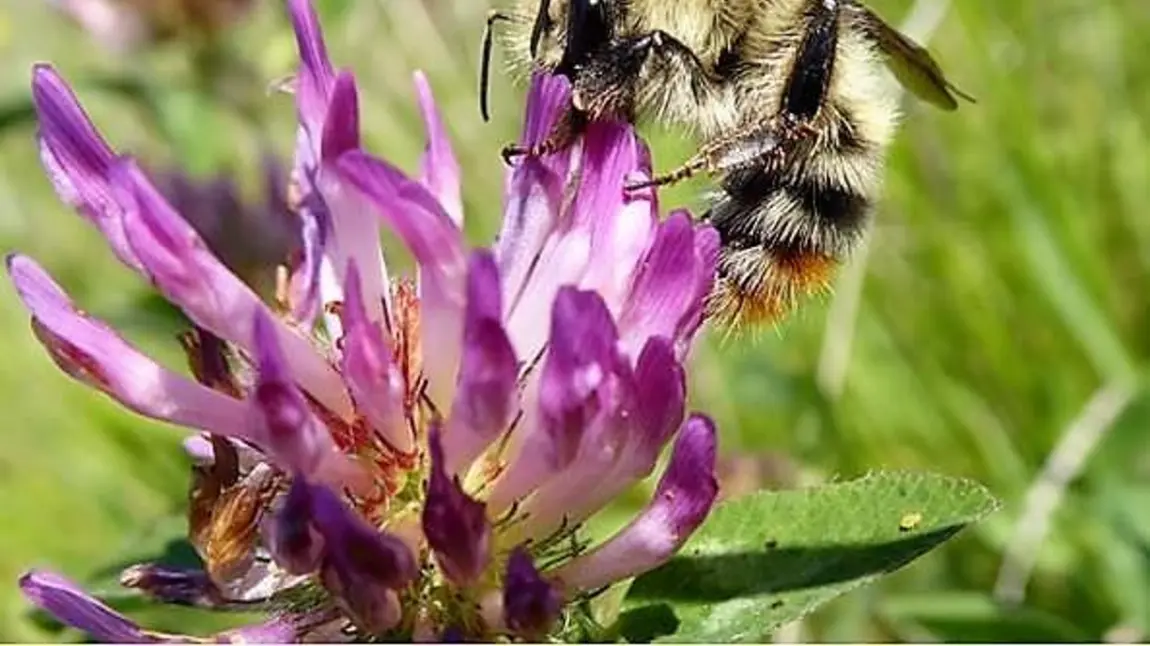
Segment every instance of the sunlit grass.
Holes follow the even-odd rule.
[[[891,153],[887,187],[865,264],[858,315],[827,329],[834,296],[808,304],[792,321],[753,340],[710,344],[696,357],[694,404],[718,416],[727,450],[787,452],[810,477],[848,477],[876,468],[917,468],[979,478],[1008,502],[997,517],[889,582],[836,603],[806,625],[806,637],[832,639],[1099,639],[1114,626],[1150,627],[1150,516],[1150,462],[1150,399],[1141,387],[1150,346],[1150,64],[1143,52],[1150,17],[1143,0],[1051,0],[1040,3],[955,2],[931,43],[953,80],[979,99],[952,115],[909,103],[907,123]],[[30,564],[50,565],[83,578],[149,522],[181,509],[186,476],[175,432],[132,418],[59,374],[34,342],[11,289],[0,287],[0,329],[4,339],[0,386],[5,425],[0,462],[0,639],[31,639],[41,634],[28,621],[14,579]],[[513,137],[522,96],[500,75],[494,80],[494,123],[482,124],[477,109],[475,64],[485,6],[464,0],[322,2],[334,58],[358,72],[367,145],[411,169],[423,144],[409,83],[412,69],[428,72],[464,166],[469,232],[476,241],[492,235],[501,177],[498,148]],[[94,232],[57,203],[38,168],[30,123],[0,132],[0,245],[39,257],[86,308],[125,327],[133,338],[176,363],[171,319],[136,313],[149,290],[106,252]],[[1097,390],[1109,384],[1132,384],[1137,393],[1072,484],[1040,554],[1025,613],[1012,613],[991,604],[991,591],[1025,493],[1066,430]],[[186,89],[163,100],[161,123],[151,122],[121,99],[87,88],[82,97],[109,138],[159,164],[183,159],[196,171],[227,165],[250,173],[260,141],[237,115]],[[102,52],[37,2],[8,2],[0,7],[0,100],[7,107],[26,99],[29,66],[34,60],[55,60],[71,79],[129,73],[175,88],[187,82],[178,47],[125,62]],[[254,68],[245,96],[258,107],[266,139],[286,154],[293,137],[290,100],[266,93],[266,86],[293,69],[292,40],[273,1],[227,43]],[[820,358],[829,339],[844,335],[852,342],[839,389],[819,378]],[[658,133],[652,140],[659,168],[674,166],[691,148],[672,134]],[[698,183],[665,194],[666,205],[697,203]],[[875,2],[883,14],[897,19],[910,2]]]

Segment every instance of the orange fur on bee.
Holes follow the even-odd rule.
[[[733,331],[746,327],[777,323],[793,309],[797,301],[803,297],[827,290],[839,264],[833,256],[810,252],[789,252],[765,254],[760,249],[725,252],[720,260],[719,275],[708,301],[708,316],[713,325]]]

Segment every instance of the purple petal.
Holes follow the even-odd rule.
[[[170,567],[152,563],[144,563],[132,566],[124,570],[120,577],[120,584],[125,587],[139,590],[163,603],[207,607],[219,606],[224,603],[222,593],[205,571],[198,569]]]
[[[326,556],[329,565],[348,571],[350,576],[361,578],[390,589],[399,589],[414,579],[418,572],[418,566],[412,552],[400,538],[371,526],[348,507],[336,494],[326,487],[312,485],[310,489],[314,526],[323,536],[327,545]]]
[[[274,515],[263,526],[265,543],[278,564],[291,574],[302,575],[311,573],[319,568],[324,548],[324,538],[312,525],[312,511],[311,488],[302,477],[293,478],[291,486]]]
[[[415,72],[414,77],[420,110],[428,138],[428,143],[421,161],[421,182],[438,201],[443,209],[459,228],[463,227],[463,210],[460,181],[460,168],[450,144],[449,138],[436,105],[432,91],[425,75],[421,72]]]
[[[528,156],[514,170],[506,192],[501,230],[494,245],[494,249],[504,286],[504,305],[508,311],[514,309],[525,284],[535,267],[535,263],[558,222],[563,198],[562,179],[536,160]]]
[[[342,345],[342,371],[358,410],[365,416],[370,424],[396,449],[405,453],[410,452],[414,445],[404,415],[405,387],[403,377],[393,358],[392,349],[384,337],[382,322],[371,320],[364,305],[358,269],[352,261],[347,270],[343,306],[341,311],[344,333]]]
[[[484,572],[490,560],[491,542],[491,526],[487,518],[485,505],[469,497],[463,490],[457,477],[451,477],[445,469],[439,428],[433,427],[429,435],[431,470],[422,517],[422,526],[429,545],[435,554],[437,563],[451,582],[457,586],[467,586],[476,581]]]
[[[516,310],[522,294],[536,268],[554,274],[559,268],[560,262],[539,263],[540,257],[563,216],[561,211],[565,196],[565,184],[572,177],[580,143],[566,151],[540,159],[529,157],[522,159],[510,170],[506,184],[503,223],[494,248],[504,283],[504,304],[508,313]],[[564,77],[535,73],[528,92],[523,133],[519,145],[531,146],[544,140],[559,117],[570,105],[570,84]],[[547,316],[551,301],[560,284],[572,280],[557,280],[553,288],[541,290],[542,295],[532,299],[533,310],[523,317],[529,321]],[[512,333],[512,339],[522,356],[530,356],[541,346],[542,341],[519,341],[520,334]],[[585,263],[585,259],[570,264],[579,271]]]
[[[528,554],[520,547],[516,547],[510,554],[504,581],[503,602],[504,622],[509,629],[528,640],[541,641],[558,618],[563,601],[559,591],[540,575]]]
[[[151,418],[243,439],[250,439],[243,421],[247,415],[247,406],[242,402],[194,382],[161,366],[122,339],[107,325],[78,311],[62,290],[40,266],[26,256],[12,255],[7,258],[7,269],[19,296],[32,315],[35,332],[56,363],[72,377],[104,392],[132,410]]]
[[[649,246],[658,217],[657,206],[653,198],[640,195],[630,195],[625,188],[625,182],[645,179],[646,150],[630,125],[606,122],[593,124],[585,134],[581,180],[573,210],[573,221],[591,231],[592,256],[595,260],[580,283],[581,287],[599,291],[613,312],[619,312],[640,259]]]
[[[445,275],[461,275],[464,267],[462,232],[441,207],[435,197],[418,183],[409,179],[392,166],[355,149],[343,155],[335,162],[340,176],[365,196],[391,229],[398,235],[420,264],[421,270],[429,271],[432,279],[442,280]]]
[[[355,570],[337,565],[327,565],[321,572],[320,579],[328,591],[336,597],[336,601],[352,619],[356,626],[368,634],[377,634],[384,633],[396,627],[402,618],[402,610],[396,591],[369,578],[361,577]]]
[[[285,355],[279,345],[274,322],[264,314],[257,312],[254,324],[257,376],[252,395],[259,440],[257,444],[279,465],[288,469],[336,486],[349,486],[366,476],[344,455],[340,453],[327,429],[311,411],[306,400],[293,383]]]
[[[41,159],[59,197],[99,229],[119,259],[127,265],[138,269],[140,264],[127,243],[123,229],[123,209],[117,201],[109,182],[109,174],[115,161],[115,153],[100,136],[78,103],[71,89],[52,66],[41,64],[34,67],[32,93],[39,121],[39,139]]]
[[[533,73],[527,97],[523,132],[519,143],[524,146],[531,146],[539,144],[549,135],[554,124],[566,109],[570,106],[571,94],[571,84],[565,76],[538,73]]]
[[[464,345],[458,378],[458,385],[444,439],[446,473],[453,475],[460,473],[508,427],[517,411],[517,391],[518,365],[514,351],[501,324],[501,301],[499,275],[493,259],[488,252],[476,251],[470,259],[468,274],[467,301],[464,324]]]
[[[575,200],[569,211],[542,220],[558,218],[555,229],[530,260],[530,274],[520,277],[518,273],[528,249],[537,245],[538,225],[529,225],[521,230],[511,230],[512,241],[507,248],[520,256],[518,263],[509,263],[509,280],[524,282],[509,309],[507,329],[520,356],[533,356],[546,340],[537,321],[542,318],[562,286],[571,284],[599,292],[612,313],[620,312],[639,260],[648,246],[657,217],[652,199],[628,197],[623,185],[644,168],[646,152],[629,126],[612,123],[594,123],[584,135],[580,161],[578,186],[574,188]]]
[[[584,436],[600,416],[611,413],[612,399],[616,394],[614,376],[627,370],[623,357],[616,351],[617,336],[613,320],[598,294],[567,287],[560,291],[555,301],[550,330],[550,343],[538,383],[538,408],[530,423],[524,425],[522,445],[497,483],[488,500],[490,509],[498,513],[570,465],[575,458]]]
[[[633,436],[625,470],[628,476],[637,480],[651,474],[661,450],[674,433],[683,423],[686,397],[686,376],[683,367],[676,358],[673,347],[665,338],[656,337],[648,340],[636,362],[635,379],[638,386],[635,419],[636,432]]]
[[[599,388],[618,367],[622,360],[617,351],[618,338],[613,319],[599,295],[593,292],[564,288],[555,301],[550,334],[550,343],[540,381],[539,406],[548,431],[556,440],[558,464],[565,464],[571,460],[579,438],[594,416],[603,409],[595,397]]]
[[[300,642],[304,627],[311,623],[307,615],[281,615],[270,619],[262,623],[250,625],[226,631],[215,636],[217,643],[242,644],[252,643],[261,644],[283,644]]]
[[[115,643],[149,643],[158,641],[147,634],[135,623],[84,592],[73,582],[57,574],[41,571],[31,571],[20,578],[20,589],[29,601],[52,615],[63,623],[86,633],[91,637],[99,641]]]
[[[297,213],[300,223],[301,253],[292,267],[289,286],[289,301],[293,318],[306,325],[312,323],[320,310],[320,279],[324,253],[329,235],[330,217],[327,207],[317,193],[313,192],[302,197],[297,207]],[[297,179],[296,187],[303,186]]]
[[[704,321],[707,299],[711,293],[716,276],[716,270],[721,243],[718,231],[709,226],[703,226],[696,229],[695,250],[699,271],[696,275],[697,280],[695,288],[698,296],[681,322],[676,335],[678,346],[678,355],[682,358],[686,353],[686,348]]]
[[[323,536],[327,547],[321,571],[321,579],[330,592],[336,596],[361,625],[373,632],[381,632],[394,627],[401,615],[395,590],[402,588],[417,576],[418,568],[414,555],[401,539],[372,527],[348,508],[338,496],[325,487],[313,486],[311,492],[314,526]]]
[[[309,324],[320,310],[321,299],[330,302],[340,299],[339,293],[321,294],[336,285],[323,283],[321,272],[325,267],[324,257],[330,255],[326,269],[333,272],[342,272],[350,258],[355,258],[361,269],[369,274],[383,275],[376,230],[369,220],[369,229],[363,229],[364,218],[355,216],[363,209],[340,202],[339,187],[324,179],[321,167],[324,162],[349,149],[357,147],[359,143],[357,93],[353,77],[347,73],[336,75],[329,60],[318,20],[309,0],[289,0],[289,12],[295,30],[300,59],[296,96],[299,123],[293,175],[298,193],[298,208],[303,230],[303,256],[292,277],[292,310],[297,319]],[[387,296],[375,288],[375,277],[366,277],[365,292]]]
[[[679,210],[660,225],[632,287],[620,318],[620,327],[624,344],[632,354],[638,352],[648,337],[657,336],[673,339],[676,343],[685,342],[698,326],[703,305],[714,269],[714,255],[712,250],[716,245],[716,235],[710,227],[695,229],[688,213]]]
[[[335,78],[330,94],[325,117],[321,147],[321,158],[325,160],[333,160],[343,153],[359,147],[359,125],[358,92],[354,77],[350,72],[341,71]]]
[[[236,342],[249,351],[255,350],[251,323],[257,316],[270,317],[270,313],[254,292],[229,270],[210,252],[191,226],[172,209],[130,159],[113,170],[114,182],[128,207],[124,221],[128,240],[154,284],[198,325],[221,337]],[[278,342],[284,345],[293,377],[318,400],[337,415],[348,416],[351,412],[350,401],[336,372],[305,339],[277,323],[275,329]]]
[[[304,192],[314,191],[315,201],[323,203],[317,209],[326,212],[331,235],[324,248],[329,267],[340,284],[347,282],[343,273],[352,261],[359,268],[363,302],[369,319],[377,323],[382,322],[385,316],[384,302],[388,299],[387,274],[380,243],[378,219],[372,208],[358,192],[349,189],[328,166],[342,154],[359,146],[357,97],[354,82],[349,73],[341,73],[337,78],[331,97],[323,143],[323,164],[308,176],[311,180],[303,183]],[[341,299],[337,286],[333,286],[332,293],[323,295],[325,303]]]
[[[570,592],[591,590],[619,580],[640,574],[660,565],[672,557],[707,516],[716,498],[718,488],[715,472],[716,439],[714,425],[706,417],[695,415],[686,422],[676,441],[670,462],[659,483],[652,499],[638,517],[607,541],[590,552],[568,562],[551,574]]]
[[[295,33],[300,60],[296,91],[297,107],[301,124],[310,134],[313,143],[311,149],[318,152],[320,148],[319,138],[322,132],[329,100],[335,80],[332,66],[328,57],[320,24],[309,0],[289,0],[288,9]]]
[[[584,433],[578,455],[569,468],[551,479],[520,508],[527,520],[514,529],[521,538],[548,536],[565,521],[571,523],[581,522],[640,480],[650,475],[666,442],[682,423],[684,414],[685,377],[669,343],[662,338],[653,338],[645,346],[633,375],[618,369],[600,388],[600,399],[609,407],[595,419]]]
[[[412,253],[419,264],[421,317],[420,328],[424,367],[430,396],[436,401],[452,401],[462,342],[462,320],[466,266],[461,231],[443,210],[436,199],[422,186],[388,164],[359,151],[352,151],[341,156],[336,165],[342,180],[359,191],[379,213]]]
[[[439,639],[439,643],[460,644],[466,642],[466,637],[464,633],[459,627],[452,625],[444,629]]]

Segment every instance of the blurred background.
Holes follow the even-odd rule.
[[[857,477],[871,469],[922,469],[978,479],[1006,501],[1002,511],[902,573],[839,600],[780,635],[790,641],[1136,641],[1150,639],[1150,398],[1145,379],[1150,349],[1150,61],[1144,52],[1150,7],[1144,0],[1050,0],[1034,3],[874,0],[878,13],[926,38],[953,81],[979,100],[950,115],[908,102],[908,120],[895,145],[871,243],[843,273],[832,296],[808,304],[791,321],[757,338],[706,338],[692,369],[692,404],[720,421],[727,494]],[[294,135],[292,99],[273,88],[295,69],[294,43],[280,2],[268,0],[7,0],[0,4],[0,247],[34,255],[81,303],[173,366],[179,364],[180,319],[111,256],[94,230],[57,201],[38,164],[28,94],[30,66],[52,60],[69,79],[109,141],[141,158],[224,257],[255,285],[268,286],[267,262],[291,247],[271,159],[288,160]],[[35,341],[13,290],[0,285],[0,425],[0,640],[77,639],[29,616],[15,581],[28,566],[50,566],[82,580],[106,578],[120,561],[146,557],[180,532],[189,472],[176,431],[134,417],[59,373]],[[523,92],[495,76],[492,123],[481,123],[476,100],[477,57],[486,5],[478,0],[316,0],[335,64],[353,66],[360,83],[366,145],[411,170],[424,143],[414,104],[411,72],[422,68],[430,78],[463,165],[468,234],[476,243],[491,239],[498,215],[499,147],[515,136]],[[673,167],[691,146],[673,133],[647,129],[659,169]],[[214,628],[219,622],[191,612],[164,611],[151,624],[160,628]],[[664,193],[664,205],[698,205],[699,183]]]

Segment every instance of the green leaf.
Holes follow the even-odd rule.
[[[982,486],[971,481],[926,474],[894,473],[873,475],[851,482],[795,491],[761,492],[720,505],[675,560],[637,579],[629,590],[626,608],[618,623],[620,634],[627,639],[652,638],[652,628],[671,625],[657,607],[666,604],[673,609],[680,627],[668,640],[696,642],[755,642],[764,640],[779,627],[804,616],[828,600],[901,567],[955,535],[958,531],[995,510],[999,502]]]

